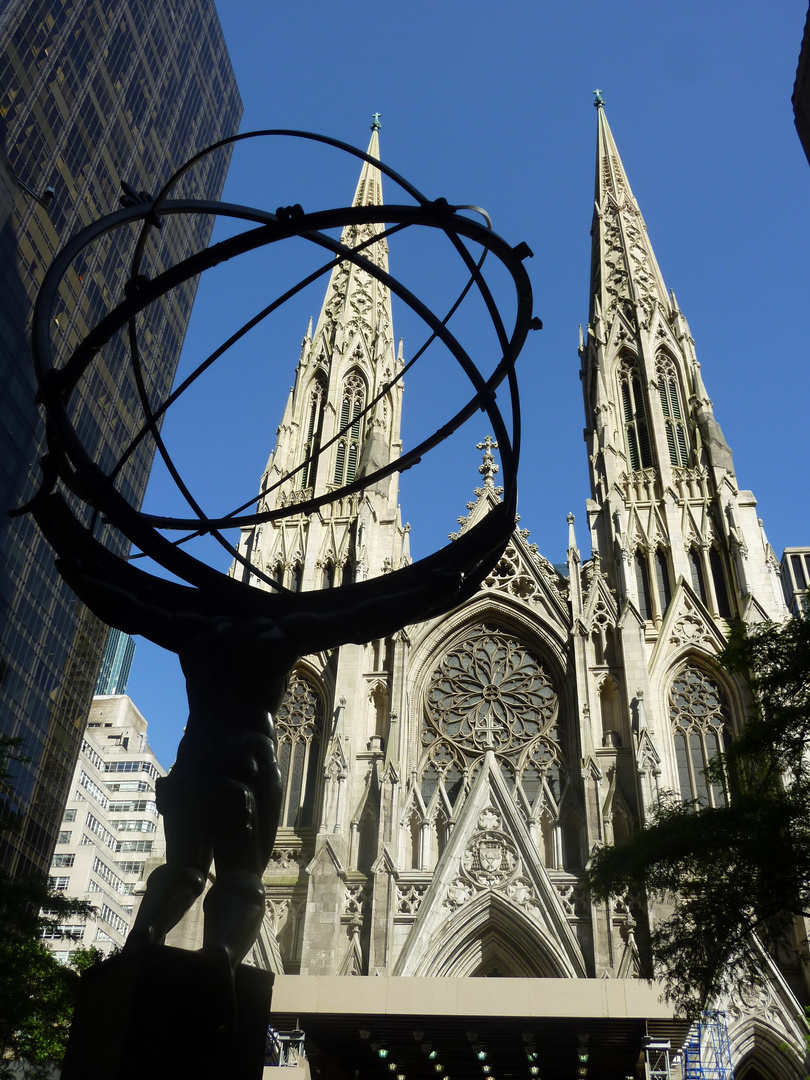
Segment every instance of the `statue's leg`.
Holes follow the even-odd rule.
[[[162,944],[169,931],[178,923],[204,890],[213,855],[210,831],[200,803],[200,796],[204,799],[207,785],[199,778],[171,774],[157,782],[158,807],[163,815],[166,840],[166,862],[150,874],[143,899],[124,947],[128,950],[149,943]]]
[[[216,786],[217,813],[212,816],[216,882],[205,899],[204,949],[223,948],[228,952],[234,969],[245,956],[258,935],[265,913],[265,895],[262,879],[276,836],[282,792],[274,740],[270,736],[254,734],[245,739],[240,749],[241,773],[250,781],[222,780]]]
[[[262,873],[259,817],[254,793],[247,784],[234,780],[219,780],[212,794],[217,808],[212,816],[215,869],[215,882],[204,901],[204,951],[224,950],[230,958],[234,970],[244,957],[257,937],[264,916],[265,894],[261,878]]]

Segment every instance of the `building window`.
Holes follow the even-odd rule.
[[[321,695],[313,684],[299,672],[294,672],[284,700],[276,716],[276,730],[278,742],[278,757],[284,791],[280,821],[284,825],[295,828],[313,826],[321,734],[323,726],[324,709]]]
[[[70,843],[72,834],[71,830],[61,830],[58,834],[57,844],[65,844]]]
[[[52,868],[68,868],[74,866],[75,854],[59,854],[55,855],[52,861]]]
[[[676,369],[671,358],[663,353],[658,355],[656,367],[658,378],[658,387],[662,410],[664,417],[667,442],[671,464],[675,466],[687,466],[689,462],[688,441],[679,398]]]
[[[112,822],[117,831],[131,831],[151,833],[156,831],[156,823],[143,819],[120,819]]]
[[[706,770],[731,741],[730,713],[723,692],[715,681],[695,665],[687,665],[674,679],[669,696],[669,707],[674,741],[680,793],[684,802],[716,807],[725,805],[727,800],[723,784],[706,776]]]
[[[732,615],[731,610],[721,554],[716,548],[712,547],[709,553],[710,566],[717,604],[718,613],[722,618],[731,619]]]
[[[149,840],[126,840],[124,841],[118,841],[115,845],[115,849],[116,853],[138,852],[143,853],[151,853],[153,846],[153,841]]]
[[[65,809],[63,820],[66,822],[71,822],[76,820],[76,808]]]
[[[535,828],[547,867],[562,869],[576,864],[580,852],[567,845],[561,811],[567,773],[559,733],[559,699],[553,683],[539,658],[522,642],[497,625],[485,624],[471,628],[464,639],[447,652],[433,673],[427,687],[422,744],[425,750],[413,792],[409,818],[403,819],[403,851],[413,854],[419,845],[420,867],[429,870],[441,855],[441,839],[455,820],[486,752],[494,752],[503,779],[528,822]],[[416,829],[422,830],[417,844]]]
[[[359,374],[353,373],[346,378],[342,397],[339,430],[341,434],[337,443],[335,466],[333,481],[338,486],[353,482],[356,476],[361,446],[361,422],[360,415],[364,407],[366,390],[365,383]]]
[[[326,391],[326,383],[322,376],[318,376],[314,382],[310,394],[307,427],[307,439],[304,451],[305,464],[301,471],[301,489],[315,487],[322,432],[323,416],[323,407]]]
[[[49,877],[49,886],[52,890],[59,891],[64,891],[68,889],[69,883],[69,877],[66,876]]]
[[[634,561],[639,609],[643,619],[648,621],[653,619],[652,605],[650,591],[650,583],[646,557],[643,552],[637,550]]]
[[[691,585],[703,604],[707,604],[707,598],[702,565],[700,555],[697,549],[694,546],[689,549],[687,557],[690,571]]]
[[[671,602],[671,584],[669,570],[669,562],[666,551],[660,547],[656,550],[655,563],[656,578],[661,609],[661,614],[665,615]]]
[[[637,366],[629,357],[622,357],[619,369],[619,378],[626,442],[630,467],[632,471],[651,467],[653,463],[644,393]]]
[[[99,785],[82,770],[80,773],[79,783],[87,790],[105,810],[108,806],[108,799]]]

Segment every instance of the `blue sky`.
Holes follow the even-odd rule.
[[[587,322],[596,122],[592,90],[602,88],[610,123],[664,276],[689,322],[717,417],[734,452],[739,483],[754,491],[773,548],[810,543],[807,465],[808,347],[804,324],[810,278],[810,171],[794,129],[790,98],[807,7],[804,1],[679,0],[551,3],[414,0],[407,4],[301,2],[284,6],[260,0],[221,1],[217,6],[245,106],[242,130],[281,126],[325,133],[366,148],[372,112],[382,113],[381,157],[429,196],[483,206],[509,242],[526,241],[535,253],[528,265],[543,331],[532,335],[519,363],[525,430],[520,489],[521,523],[552,563],[564,560],[567,512],[576,514],[580,545],[587,554],[583,504],[589,493],[577,346],[579,324]],[[319,284],[213,373],[163,430],[185,476],[211,512],[254,494],[274,438],[309,314],[317,316],[325,287]],[[359,166],[334,155],[278,144],[236,152],[224,198],[270,209],[299,201],[308,209],[349,203]],[[181,366],[186,369],[240,321],[268,302],[310,254],[292,249],[236,267],[202,284]],[[478,479],[476,442],[488,432],[473,427],[446,454],[425,462],[401,488],[402,516],[411,522],[416,556],[445,541]],[[129,692],[149,721],[150,739],[163,763],[170,766],[187,711],[177,658],[139,640]],[[450,286],[432,250],[413,237],[390,252],[391,270],[440,308]],[[406,384],[403,427],[406,444],[425,426],[442,421],[415,378]],[[394,306],[395,333],[404,338],[406,358],[422,341],[413,317]],[[146,502],[155,512],[176,505],[158,468]],[[405,201],[387,184],[386,202]]]

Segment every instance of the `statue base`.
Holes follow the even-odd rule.
[[[263,1068],[274,974],[243,965],[236,971],[236,1026],[227,1023],[233,1006],[226,980],[207,955],[164,946],[148,946],[134,953],[115,956],[87,971],[82,978],[67,1051],[61,1074],[63,1080],[196,1080],[260,1080]]]

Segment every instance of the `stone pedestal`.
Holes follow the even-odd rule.
[[[133,955],[117,955],[83,974],[61,1080],[255,1080],[261,1080],[274,975],[242,965],[236,973],[237,1012],[235,1030],[229,1030],[230,1001],[222,971],[213,966],[210,957],[164,946],[151,946]]]

